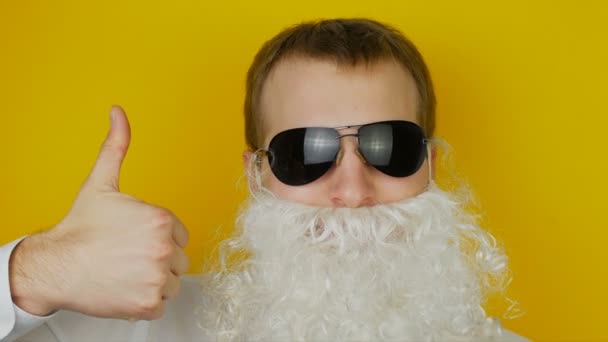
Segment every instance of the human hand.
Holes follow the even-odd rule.
[[[98,317],[126,319],[157,319],[163,314],[166,300],[175,296],[179,290],[179,276],[188,270],[188,258],[183,249],[188,240],[188,232],[178,218],[167,209],[148,204],[132,196],[119,192],[120,169],[130,142],[130,127],[124,111],[118,105],[111,109],[112,126],[104,142],[94,167],[79,192],[70,211],[60,223],[49,231],[26,238],[15,250],[11,262],[11,287],[15,303],[30,313],[42,315],[58,309],[67,309]]]

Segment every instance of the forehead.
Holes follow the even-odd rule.
[[[322,127],[332,127],[361,124],[387,120],[405,120],[418,122],[416,114],[418,95],[416,85],[409,71],[393,60],[381,60],[372,64],[360,63],[355,66],[338,64],[332,61],[293,57],[279,62],[268,75],[262,91],[260,104],[265,147],[276,133],[292,128],[317,126]]]

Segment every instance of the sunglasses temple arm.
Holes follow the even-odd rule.
[[[431,183],[432,182],[434,178],[433,171],[433,161],[431,148],[430,143],[427,142],[426,145],[427,155],[428,165],[429,183]]]

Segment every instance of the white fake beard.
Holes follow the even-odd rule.
[[[501,279],[506,270],[506,258],[496,246],[494,238],[473,223],[471,217],[443,191],[431,184],[426,192],[398,203],[359,208],[318,208],[277,199],[270,194],[259,194],[252,198],[247,209],[239,216],[240,230],[236,237],[225,242],[220,253],[221,271],[208,275],[203,282],[203,303],[198,311],[200,327],[219,340],[272,341],[347,341],[358,340],[441,341],[476,341],[481,336],[500,335],[500,323],[487,317],[481,306],[487,293],[494,291],[492,279]],[[236,253],[247,253],[251,256],[230,270],[225,266],[228,258]]]

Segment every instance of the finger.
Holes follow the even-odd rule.
[[[180,220],[176,217],[175,223],[173,227],[172,233],[173,239],[177,245],[181,248],[185,247],[189,240],[189,233],[188,231]]]
[[[166,301],[162,300],[161,300],[159,304],[156,306],[154,310],[146,313],[141,317],[141,319],[150,320],[154,320],[158,319],[162,317],[164,313],[166,304]]]
[[[117,106],[112,106],[110,113],[111,119],[111,127],[101,148],[98,157],[92,170],[89,176],[88,182],[99,189],[110,191],[119,191],[119,181],[120,169],[130,143],[130,126],[125,113],[121,107]]]
[[[179,277],[175,276],[174,274],[170,274],[167,280],[167,282],[164,288],[163,287],[162,298],[164,300],[175,298],[179,292],[180,288],[180,281]]]
[[[188,255],[184,251],[184,250],[180,248],[176,248],[170,263],[170,268],[172,273],[176,276],[181,275],[185,273],[189,270],[189,259]]]

